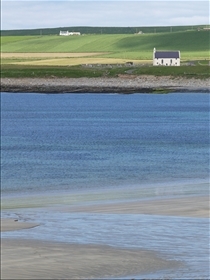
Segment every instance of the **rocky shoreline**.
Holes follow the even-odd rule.
[[[58,78],[54,77],[48,78],[1,78],[1,92],[43,93],[128,93],[126,94],[133,93],[178,92],[210,92],[210,79],[181,78],[177,78],[165,76],[144,76],[124,75],[120,75],[115,78],[102,77],[104,78]]]

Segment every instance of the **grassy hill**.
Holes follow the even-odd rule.
[[[153,48],[165,50],[180,50],[181,52],[182,59],[209,59],[210,39],[210,30],[206,31],[185,31],[147,34],[133,35],[120,34],[110,35],[100,35],[66,36],[51,35],[43,36],[1,36],[1,52],[20,53],[65,53],[70,52],[74,53],[93,52],[107,52],[101,57],[132,59],[137,59],[141,60],[148,59],[152,59],[152,54]]]
[[[136,75],[161,75],[180,76],[202,78],[209,78],[209,61],[210,39],[210,30],[187,29],[174,31],[175,27],[173,27],[173,32],[151,32],[140,34],[100,34],[103,33],[77,36],[42,35],[24,36],[1,36],[1,77],[83,77],[116,76],[120,74],[129,73]],[[158,50],[181,50],[181,67],[152,67],[152,59],[154,46]],[[133,61],[135,65],[130,67],[124,63],[129,61]],[[193,61],[193,67],[187,66],[186,61]],[[117,64],[120,64],[119,68]]]

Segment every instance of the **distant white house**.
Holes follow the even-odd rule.
[[[136,33],[133,33],[139,35],[140,34],[144,34],[142,33],[144,32],[140,31]]]
[[[59,35],[64,36],[68,36],[77,35],[81,35],[81,33],[79,32],[74,32],[64,31],[60,31]]]
[[[181,56],[180,51],[157,51],[154,47],[153,56],[153,66],[180,66],[180,62]]]

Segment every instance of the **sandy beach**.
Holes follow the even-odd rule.
[[[76,207],[76,206],[64,208],[64,211],[80,212],[99,213],[137,214],[155,215],[174,216],[190,217],[201,218],[209,218],[209,211],[210,207],[209,202],[209,197],[182,197],[184,198],[162,199],[156,200],[136,201],[125,203],[117,203],[97,205],[86,206],[82,206]]]
[[[18,240],[2,238],[2,279],[56,279],[60,278],[65,279],[89,279],[121,277],[127,275],[137,275],[147,273],[151,273],[160,270],[168,269],[180,266],[180,262],[168,260],[156,252],[142,249],[124,249],[101,245],[94,245],[70,244],[55,242],[47,242],[36,240]],[[68,212],[113,213],[136,214],[180,216],[189,217],[209,217],[209,197],[185,197],[180,198],[130,202],[124,203],[100,204],[87,206],[57,207],[58,212],[70,211]],[[24,229],[31,231],[38,224],[19,221],[11,219],[2,219],[1,231],[6,231]]]
[[[2,239],[2,279],[94,279],[102,277],[105,278],[121,277],[125,275],[134,275],[140,273],[145,273],[158,270],[179,266],[175,261],[168,261],[158,256],[153,252],[141,250],[127,249],[120,249],[107,246],[85,245],[63,244],[64,243],[34,241],[30,240],[12,240]]]
[[[209,92],[210,86],[210,79],[180,78],[176,78],[168,76],[149,76],[144,75],[140,76],[130,75],[119,75],[119,77],[113,78],[59,78],[1,78],[1,92],[19,92],[28,93],[32,92],[45,93],[149,93],[158,91],[175,92]]]
[[[29,229],[37,226],[39,225],[35,223],[25,222],[18,221],[18,219],[1,219],[1,232],[8,231],[18,230],[25,229]]]

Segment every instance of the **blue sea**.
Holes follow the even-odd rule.
[[[71,205],[125,201],[192,196],[205,196],[209,194],[209,94],[205,93],[136,94],[51,94],[1,93],[1,193],[3,205],[11,205],[11,209],[2,208],[2,217],[21,216],[27,220],[41,222],[45,227],[40,226],[32,231],[26,230],[2,233],[2,237],[31,238],[76,243],[94,243],[122,247],[144,248],[158,252],[170,259],[175,259],[186,263],[178,271],[156,272],[150,275],[139,275],[138,277],[205,279],[209,277],[209,218],[191,218],[134,214],[93,214],[83,213],[71,214],[71,221],[74,225],[74,231],[68,236],[65,230],[67,225],[71,228],[68,216],[64,213],[50,212],[49,207],[67,204]],[[60,237],[53,232],[53,223],[57,223],[58,217],[65,226],[60,225]],[[89,234],[83,235],[81,226],[86,228]],[[110,224],[113,225],[112,235],[108,235]],[[166,235],[166,224],[168,231]]]

